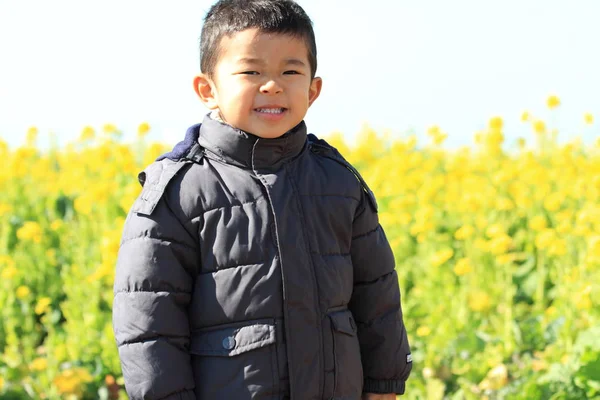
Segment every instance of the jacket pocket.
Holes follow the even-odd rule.
[[[196,387],[195,392],[198,399],[271,399],[278,398],[279,392],[279,380],[275,325],[275,320],[255,320],[242,323],[220,326],[192,333],[190,349]]]
[[[363,371],[359,344],[357,334],[357,328],[352,313],[347,309],[335,312],[329,314],[332,330],[332,345],[334,362],[333,387],[333,399],[341,399],[359,398],[362,392],[363,380]]]

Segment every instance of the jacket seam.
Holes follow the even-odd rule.
[[[400,309],[400,305],[398,304],[397,306],[390,310],[377,317],[367,321],[363,322],[355,320],[356,324],[365,327],[371,327],[377,323],[378,323],[387,318],[391,315],[396,314]]]
[[[358,286],[369,285],[375,283],[380,280],[387,278],[387,277],[395,272],[394,270],[379,276],[377,278],[367,281],[358,281],[354,282],[354,286]]]
[[[380,226],[380,224],[378,224],[375,228],[371,230],[366,232],[352,237],[352,240],[360,239],[373,233],[374,233],[379,230]]]
[[[264,196],[262,196],[258,198],[251,201],[245,202],[239,204],[229,205],[211,208],[203,211],[202,214],[204,214],[215,211],[224,209],[239,208],[244,206],[245,205],[257,203],[262,200],[264,200]]]
[[[124,289],[126,290],[119,290],[114,293],[114,297],[120,294],[139,293],[156,293],[154,294],[163,293],[178,295],[181,294],[190,295],[191,291],[188,292],[184,291],[178,291],[156,290],[148,290],[144,289],[140,290],[136,289],[134,290],[130,290]]]
[[[153,336],[141,339],[124,341],[118,343],[118,347],[129,345],[142,344],[142,343],[151,342],[163,341],[170,342],[170,339],[185,339],[190,337],[188,336],[182,336],[176,335],[178,336],[156,335],[158,336]],[[174,347],[181,348],[177,344],[173,343]]]
[[[316,255],[325,256],[323,257],[337,256],[346,257],[351,256],[351,253],[332,252],[333,253],[323,253],[315,251],[310,251],[311,254]]]
[[[334,194],[299,194],[299,196],[306,197],[337,197],[350,199],[360,203],[360,200],[355,197],[346,195]]]
[[[120,247],[129,242],[134,240],[145,239],[164,241],[168,242],[172,244],[179,245],[193,251],[198,251],[198,249],[197,248],[173,239],[156,237],[148,235],[144,235],[140,236],[130,237],[122,240],[120,244]]]
[[[262,260],[258,262],[257,262],[241,264],[235,264],[227,267],[217,266],[216,270],[207,272],[204,272],[198,275],[212,274],[217,273],[220,271],[237,268],[253,266],[258,265],[264,265],[266,261]]]

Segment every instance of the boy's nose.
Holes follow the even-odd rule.
[[[260,89],[261,93],[266,94],[273,94],[282,92],[282,88],[275,80],[271,79],[270,79],[262,85]]]

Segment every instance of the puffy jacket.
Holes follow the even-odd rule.
[[[262,139],[207,117],[201,123],[190,128],[175,152],[151,164],[138,177],[144,188],[128,214],[120,244],[114,287],[113,324],[127,392],[132,399],[359,399],[362,392],[403,393],[412,362],[402,315],[398,278],[394,268],[394,256],[378,220],[376,200],[356,170],[332,147],[306,132],[304,121],[280,138]]]

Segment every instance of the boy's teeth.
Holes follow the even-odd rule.
[[[283,108],[260,108],[256,110],[259,112],[272,113],[274,114],[283,112]]]

